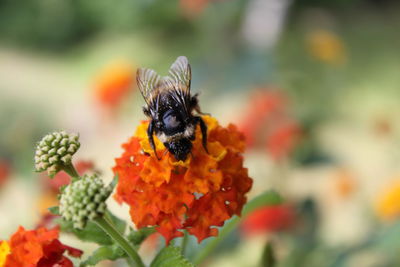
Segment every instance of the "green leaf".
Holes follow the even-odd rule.
[[[136,230],[131,230],[128,235],[127,238],[133,245],[137,247],[141,245],[141,244],[147,237],[156,232],[155,228],[153,227],[148,227],[144,228],[139,229],[141,230],[134,231]]]
[[[61,228],[61,231],[74,234],[78,238],[83,241],[96,243],[100,245],[111,245],[115,242],[94,222],[88,222],[84,229],[79,230],[74,228],[72,222],[66,221],[61,218],[60,217],[57,221]],[[123,233],[125,232],[126,222],[120,219],[111,213],[112,212],[107,211],[106,215],[112,222],[118,232]]]
[[[61,218],[56,221],[60,225],[61,231],[74,234],[76,237],[83,241],[88,242],[92,242],[96,243],[100,245],[112,245],[113,241],[98,225],[93,222],[89,222],[83,229],[79,230],[74,228],[72,222],[63,220],[62,218]]]
[[[272,190],[269,190],[256,197],[246,204],[242,212],[242,217],[244,217],[256,210],[262,207],[273,205],[277,205],[281,203],[283,201],[281,196],[276,192]]]
[[[151,267],[168,267],[172,266],[177,267],[194,267],[194,264],[188,261],[181,253],[181,249],[178,247],[171,246],[167,246],[162,249],[157,255],[154,259],[150,266]]]
[[[264,248],[261,261],[261,266],[266,267],[274,267],[276,262],[272,244],[269,241]]]
[[[60,215],[59,208],[58,206],[54,206],[49,208],[48,207],[49,212],[54,215]]]
[[[126,253],[117,245],[112,245],[110,246],[104,246],[100,247],[92,253],[92,255],[88,257],[85,261],[82,262],[80,266],[94,266],[101,261],[105,260],[109,260],[113,261],[121,258],[125,258],[126,257]]]
[[[62,196],[61,195],[67,187],[69,185],[63,185],[59,187],[59,193],[58,197]]]

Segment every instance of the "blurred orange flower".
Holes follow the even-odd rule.
[[[317,30],[312,32],[307,35],[307,41],[308,49],[311,55],[315,58],[319,60],[328,64],[334,65],[338,65],[342,64],[346,62],[346,51],[342,41],[335,33],[329,31],[323,30]]]
[[[284,94],[276,90],[265,90],[259,89],[251,96],[246,113],[242,120],[240,128],[246,137],[247,143],[250,147],[264,147],[264,145],[260,145],[260,143],[265,142],[265,146],[270,156],[277,161],[287,157],[294,148],[300,139],[301,135],[301,129],[298,123],[288,114],[287,107],[288,107],[287,100]]]
[[[261,233],[272,232],[276,232],[285,230],[289,228],[294,224],[295,218],[295,213],[292,206],[285,204],[279,205],[266,207],[256,210],[247,216],[242,223],[240,228],[242,233],[246,236],[256,235]]]
[[[0,159],[0,187],[6,182],[9,177],[11,172],[11,168],[10,163],[5,160]]]
[[[250,99],[249,104],[244,117],[240,126],[241,131],[245,134],[248,146],[254,146],[257,142],[257,134],[261,129],[264,124],[259,122],[264,122],[273,114],[282,111],[282,107],[284,106],[286,101],[283,96],[283,95],[275,91],[268,91],[260,89],[253,93]]]
[[[335,193],[341,197],[345,198],[351,196],[357,188],[357,184],[353,174],[349,171],[345,169],[340,169],[334,174],[333,181],[333,185]]]
[[[195,17],[202,13],[208,4],[210,0],[180,0],[180,6],[185,15],[189,17]]]
[[[278,161],[286,157],[295,147],[298,142],[301,135],[301,130],[298,124],[294,121],[287,121],[283,123],[272,128],[270,132],[267,136],[266,146],[268,153],[272,156],[274,160]]]
[[[59,234],[59,229],[57,228],[52,229],[40,228],[36,230],[26,230],[20,226],[16,233],[12,235],[9,241],[3,241],[0,246],[0,267],[11,267],[21,266],[32,267],[50,267],[54,266],[67,267],[72,267],[73,265],[70,259],[63,255],[66,251],[70,256],[79,257],[82,255],[82,251],[65,245],[58,240]]]
[[[393,133],[393,122],[390,118],[381,116],[382,117],[377,117],[373,122],[373,131],[379,136],[383,137],[387,137],[391,134]]]
[[[114,109],[118,107],[121,102],[135,85],[135,68],[131,65],[127,63],[123,62],[115,62],[105,67],[98,75],[95,80],[95,98],[98,103],[103,107],[107,109]]]
[[[224,0],[180,0],[179,3],[181,9],[184,15],[189,18],[195,18],[201,14],[207,7],[210,3],[215,2],[222,1]]]
[[[379,194],[375,205],[375,209],[377,214],[381,219],[386,220],[392,220],[398,218],[400,215],[400,180],[397,179],[389,184],[387,188],[386,188]]]
[[[153,225],[157,225],[157,231],[164,236],[167,242],[176,237],[183,236],[182,230],[186,229],[191,234],[196,236],[199,242],[208,237],[217,235],[219,230],[211,226],[222,226],[225,220],[231,218],[234,214],[239,215],[247,199],[245,195],[250,189],[252,185],[252,180],[248,175],[247,169],[243,167],[244,137],[232,124],[225,128],[219,125],[215,119],[205,115],[203,118],[208,127],[208,145],[209,154],[207,154],[202,146],[200,129],[196,129],[196,138],[193,142],[192,155],[184,162],[175,160],[160,141],[156,139],[156,147],[159,156],[164,154],[161,160],[157,160],[148,142],[146,130],[148,125],[147,121],[141,123],[135,134],[127,143],[123,144],[124,152],[116,161],[116,165],[113,169],[119,180],[115,197],[117,201],[127,203],[130,207],[131,218],[138,228]]]

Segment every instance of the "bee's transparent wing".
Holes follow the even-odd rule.
[[[174,82],[176,87],[182,90],[186,93],[190,94],[191,76],[191,67],[189,63],[187,58],[184,56],[179,56],[176,60],[171,66],[169,72],[169,76]]]
[[[155,91],[159,82],[160,82],[161,78],[154,70],[145,68],[139,68],[137,71],[136,79],[137,81],[138,87],[147,104],[149,104],[154,96],[156,92]]]

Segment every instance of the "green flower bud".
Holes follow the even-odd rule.
[[[105,186],[102,180],[96,175],[89,176],[85,174],[85,176],[67,186],[62,193],[60,199],[60,213],[65,220],[74,222],[73,223],[74,228],[80,229],[84,228],[89,220],[94,220],[95,218],[103,216],[107,208],[105,201],[106,201],[112,191],[112,185]]]
[[[59,132],[54,132],[47,135],[38,143],[35,154],[35,168],[37,172],[47,171],[49,176],[52,177],[59,171],[61,170],[63,165],[68,165],[71,163],[72,157],[77,151],[80,146],[79,139],[78,135],[72,134],[68,134],[63,131]]]

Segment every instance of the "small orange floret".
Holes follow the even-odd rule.
[[[83,251],[64,245],[58,240],[59,234],[59,229],[57,228],[52,229],[40,228],[36,230],[26,230],[20,226],[16,233],[12,235],[8,243],[9,247],[9,253],[5,261],[4,267],[27,266],[47,267],[52,266],[69,267],[73,267],[72,261],[63,255],[66,251],[71,256],[76,257],[80,257]]]
[[[252,185],[252,179],[248,177],[247,169],[243,167],[243,159],[242,154],[245,147],[244,136],[232,124],[225,128],[220,126],[216,120],[208,116],[204,116],[203,118],[208,127],[208,154],[204,149],[201,142],[202,138],[199,127],[196,131],[196,138],[193,142],[192,155],[184,162],[178,161],[169,153],[161,142],[156,139],[157,154],[163,157],[158,161],[148,142],[146,131],[149,122],[142,122],[138,128],[134,137],[122,146],[124,150],[123,154],[117,159],[113,171],[119,178],[117,189],[115,197],[117,201],[127,203],[130,207],[131,218],[138,228],[155,225],[159,233],[163,235],[168,243],[172,239],[183,235],[184,229],[198,238],[199,242],[208,237],[217,235],[218,231],[214,226],[222,226],[226,220],[235,215],[239,215],[247,199],[245,195],[250,189]]]

